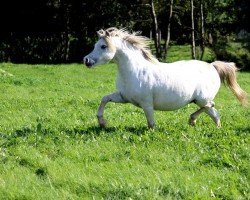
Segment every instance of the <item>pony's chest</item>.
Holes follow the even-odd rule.
[[[119,78],[118,76],[116,84],[117,90],[121,92],[122,96],[129,102],[133,103],[135,105],[139,106],[141,102],[149,93],[150,88],[150,84],[146,83],[146,81],[142,78],[143,79],[137,78],[133,78],[131,77],[127,79]]]
[[[133,96],[139,93],[141,94],[143,92],[145,88],[143,86],[144,84],[140,81],[136,79],[123,80],[119,79],[118,79],[116,83],[117,89],[125,95],[125,96],[130,97],[128,96]]]

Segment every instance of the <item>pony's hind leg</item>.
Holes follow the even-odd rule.
[[[218,128],[221,127],[220,118],[218,111],[213,107],[206,109],[206,111],[205,111],[213,120],[216,124]]]
[[[197,117],[203,112],[205,112],[212,118],[215,123],[216,123],[217,127],[220,127],[221,126],[220,121],[220,117],[218,112],[214,107],[215,103],[212,101],[206,104],[206,105],[202,107],[198,110],[190,115],[189,124],[193,126],[196,124]]]
[[[207,109],[204,107],[203,107],[201,108],[195,112],[191,114],[189,120],[189,124],[193,126],[196,124],[196,121],[199,115]]]

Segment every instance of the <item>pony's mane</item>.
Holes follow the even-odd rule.
[[[101,39],[101,37],[105,38],[112,37],[119,37],[124,40],[131,44],[134,47],[141,50],[142,53],[145,59],[151,62],[156,63],[159,61],[154,57],[149,48],[149,42],[150,40],[146,37],[139,35],[142,33],[140,32],[134,32],[130,33],[124,29],[119,29],[112,27],[105,30],[102,29],[97,32],[98,35]]]

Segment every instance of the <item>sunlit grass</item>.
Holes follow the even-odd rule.
[[[108,94],[114,91],[116,68],[114,64],[107,65],[90,70],[79,64],[63,65],[28,65],[0,64],[0,68],[14,76],[0,75],[0,198],[5,199],[141,199],[246,199],[250,196],[249,180],[250,176],[250,152],[249,148],[250,140],[250,110],[240,105],[229,89],[222,87],[215,100],[216,106],[221,114],[222,128],[217,129],[211,119],[205,115],[201,115],[195,127],[190,127],[187,122],[190,114],[197,109],[195,105],[190,105],[177,111],[155,113],[157,128],[153,130],[147,130],[145,117],[142,110],[129,104],[123,105],[111,103],[107,106],[105,113],[108,123],[108,129],[101,129],[97,126],[96,111],[103,95]],[[240,72],[238,76],[240,85],[250,94],[250,74],[246,72]]]

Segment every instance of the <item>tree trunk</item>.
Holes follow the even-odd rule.
[[[60,1],[60,13],[63,21],[64,31],[62,33],[62,41],[63,39],[62,51],[63,53],[62,58],[64,62],[68,62],[69,60],[69,42],[70,24],[70,9],[65,0],[61,0],[63,1]]]
[[[201,51],[200,60],[202,60],[204,55],[205,47],[205,35],[204,20],[204,9],[203,0],[200,0],[200,7],[201,23],[201,44],[200,48],[201,46]]]
[[[195,35],[194,20],[194,11],[193,0],[190,0],[191,8],[191,15],[192,29],[192,59],[196,59],[195,44]]]
[[[171,29],[171,23],[173,8],[173,0],[170,0],[169,16],[167,28],[167,35],[165,43],[164,47],[165,45],[164,52],[164,60],[168,59],[167,58],[167,54],[169,46],[170,39]]]
[[[153,31],[155,35],[154,37],[154,41],[156,50],[156,57],[159,58],[160,58],[161,50],[161,48],[159,40],[159,29],[158,25],[157,16],[156,14],[153,0],[150,0],[151,10],[151,12],[153,20],[153,27],[154,31]]]

